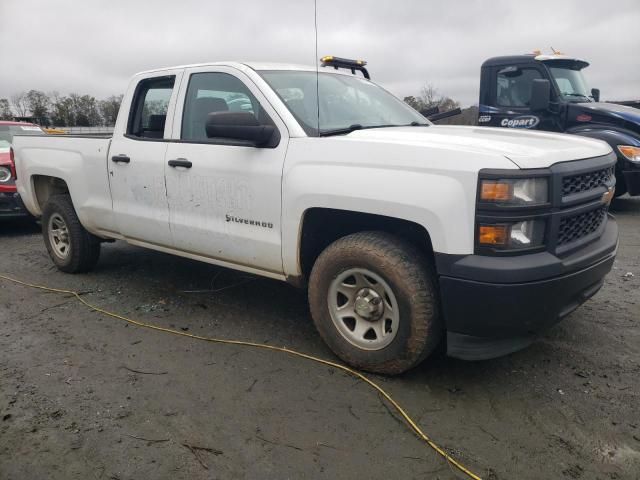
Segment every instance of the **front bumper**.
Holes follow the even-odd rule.
[[[640,195],[640,163],[632,162],[621,154],[618,152],[616,168],[616,177],[627,192],[632,196]]]
[[[511,257],[495,257],[475,255],[461,256],[457,259],[437,254],[436,259],[440,281],[442,310],[447,330],[447,355],[467,360],[488,359],[514,352],[532,343],[537,336],[569,314],[593,295],[602,287],[606,274],[611,270],[617,249],[618,229],[615,220],[609,217],[605,230],[598,240],[563,258],[559,258],[547,252]]]
[[[21,218],[30,216],[23,203],[18,192],[0,192],[0,218]]]
[[[640,195],[640,168],[633,170],[623,170],[622,173],[624,178],[624,182],[627,188],[629,195],[633,196]]]

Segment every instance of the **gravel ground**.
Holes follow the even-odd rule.
[[[304,479],[463,478],[409,432],[371,389],[340,371],[282,354],[191,340],[141,328],[92,312],[72,298],[26,288],[0,280],[0,479]],[[614,204],[621,230],[619,257],[602,291],[527,350],[500,359],[471,363],[444,358],[432,358],[410,373],[394,378],[375,377],[437,442],[487,479],[639,479],[640,472],[640,200],[621,198]],[[247,340],[289,347],[334,360],[313,329],[304,293],[287,285],[117,243],[105,245],[98,268],[90,274],[69,276],[53,269],[36,227],[3,223],[0,227],[0,271],[37,284],[80,290],[89,302],[144,321],[203,335]]]

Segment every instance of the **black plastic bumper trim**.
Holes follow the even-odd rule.
[[[534,336],[544,331],[559,321],[596,293],[602,286],[606,275],[612,268],[616,254],[612,253],[605,258],[582,270],[563,276],[533,282],[513,283],[509,284],[483,282],[447,277],[440,277],[440,284],[443,315],[447,331],[495,340],[500,339],[517,338]]]
[[[623,171],[624,179],[627,189],[628,193],[633,196],[640,195],[640,169],[634,170]]]
[[[26,209],[18,193],[10,192],[0,192],[0,218],[16,218],[29,216],[29,212]]]

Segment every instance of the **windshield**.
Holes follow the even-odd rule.
[[[39,126],[33,125],[0,125],[0,141],[4,141],[10,144],[12,143],[14,135],[41,135],[45,133]]]
[[[372,128],[386,126],[428,125],[428,121],[416,111],[377,85],[361,77],[323,73],[317,74],[313,71],[262,71],[261,75],[269,85],[273,88],[308,135],[312,136],[343,133],[362,128]]]
[[[554,67],[548,65],[549,70],[563,98],[568,101],[575,102],[591,102],[591,94],[581,70],[567,67]]]
[[[0,140],[0,152],[3,152],[10,149],[10,143],[4,140]]]

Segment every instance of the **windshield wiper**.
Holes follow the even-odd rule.
[[[415,126],[427,126],[430,124],[425,124],[414,121],[409,124],[400,125],[392,124],[373,125],[369,126],[363,126],[360,124],[354,124],[348,127],[344,128],[329,130],[321,131],[319,136],[331,136],[336,135],[347,134],[357,130],[367,129],[382,128],[392,127]]]
[[[364,127],[360,124],[353,124],[348,127],[344,128],[336,129],[321,131],[318,136],[330,136],[334,135],[347,134],[353,132],[353,131],[362,129]]]

